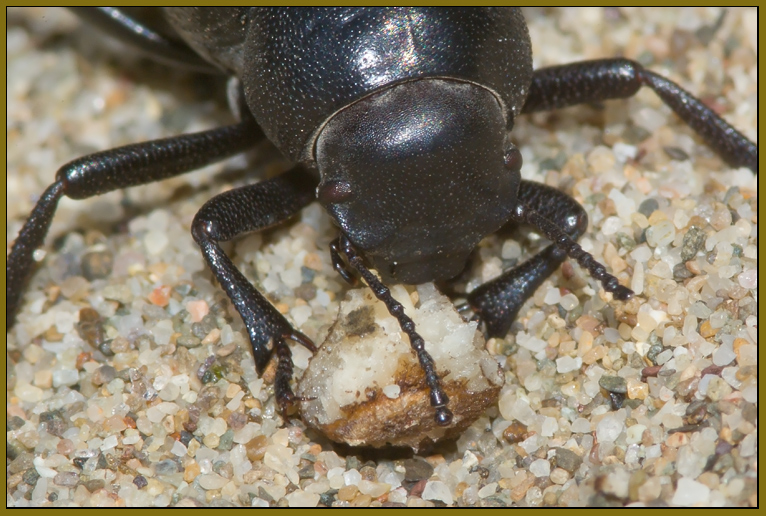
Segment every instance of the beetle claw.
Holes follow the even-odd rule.
[[[340,241],[340,237],[338,237],[329,244],[333,266],[337,273],[351,286],[356,286],[358,279],[349,265],[345,262],[341,256]]]
[[[283,339],[288,339],[300,344],[316,354],[317,348],[313,341],[305,335],[297,330],[293,330],[289,333],[281,335]]]
[[[482,321],[481,317],[474,307],[467,302],[463,302],[455,306],[456,310],[463,320],[467,322],[476,322],[480,324]]]
[[[286,391],[278,392],[276,398],[277,407],[283,421],[283,427],[287,425],[290,419],[289,410],[297,405],[297,403],[304,402],[313,401],[317,399],[315,396],[311,397],[296,396],[290,389]]]

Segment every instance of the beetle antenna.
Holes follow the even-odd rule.
[[[621,285],[616,277],[607,272],[605,266],[600,263],[561,229],[552,222],[530,207],[523,205],[518,205],[513,216],[516,221],[531,225],[540,230],[546,238],[550,240],[558,247],[565,252],[567,256],[577,261],[580,266],[587,270],[592,277],[600,282],[606,291],[612,293],[615,299],[625,301],[633,297],[635,293],[630,289]]]
[[[390,314],[396,318],[404,332],[408,335],[411,345],[417,356],[421,367],[424,371],[426,380],[430,393],[430,404],[436,409],[435,422],[440,426],[447,426],[452,422],[453,414],[446,406],[449,400],[441,385],[440,379],[435,369],[434,360],[425,348],[425,340],[416,332],[414,322],[405,314],[403,306],[392,296],[390,291],[364,264],[362,259],[346,236],[342,235],[331,243],[331,250],[337,253],[342,252],[348,260],[349,265],[359,273],[379,300],[384,302]]]

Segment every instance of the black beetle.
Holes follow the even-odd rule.
[[[274,351],[279,358],[276,392],[283,407],[293,399],[289,386],[292,365],[285,339],[294,339],[312,349],[312,342],[295,329],[241,276],[217,243],[282,221],[318,198],[340,227],[341,236],[332,248],[335,267],[349,281],[359,272],[399,319],[424,367],[439,424],[449,424],[451,416],[432,363],[414,326],[364,262],[374,265],[384,282],[419,282],[452,278],[460,273],[477,242],[509,221],[530,223],[555,243],[530,260],[470,293],[467,300],[493,336],[504,336],[521,305],[567,256],[575,258],[619,300],[632,295],[574,242],[587,226],[587,214],[573,199],[556,190],[520,179],[521,155],[506,136],[519,114],[632,95],[643,85],[648,85],[728,163],[757,170],[757,146],[678,86],[626,59],[592,61],[532,71],[528,31],[518,9],[290,9],[230,8],[214,10],[169,8],[161,12],[164,24],[152,29],[149,18],[108,9],[79,11],[81,15],[165,59],[201,70],[220,71],[237,77],[230,98],[242,121],[238,124],[206,132],[128,146],[87,156],[63,166],[16,239],[7,261],[7,321],[12,324],[24,286],[32,270],[32,252],[41,245],[60,197],[83,198],[176,175],[246,150],[265,136],[293,161],[302,164],[274,179],[219,195],[201,209],[191,229],[209,265],[246,322],[258,371],[262,372]]]

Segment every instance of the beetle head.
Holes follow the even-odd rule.
[[[462,271],[469,255],[483,237],[497,230],[509,219],[517,201],[521,159],[515,147],[506,147],[506,124],[499,102],[489,90],[470,83],[438,79],[425,79],[400,84],[367,97],[340,111],[330,119],[317,138],[316,157],[321,177],[317,197],[352,243],[369,258],[385,281],[414,284],[454,277]]]

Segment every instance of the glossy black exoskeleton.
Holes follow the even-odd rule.
[[[164,61],[233,77],[230,100],[241,122],[218,129],[122,147],[86,156],[62,166],[20,232],[7,259],[7,322],[12,326],[24,287],[33,269],[32,252],[42,245],[60,197],[84,198],[177,175],[244,151],[266,137],[297,166],[278,177],[218,195],[200,208],[191,230],[207,262],[246,324],[259,374],[277,353],[276,395],[283,408],[294,400],[289,384],[293,368],[287,338],[314,349],[313,343],[298,331],[244,278],[219,246],[219,242],[280,223],[317,199],[338,225],[340,236],[330,247],[336,270],[350,281],[360,274],[399,320],[424,368],[437,423],[447,426],[453,418],[431,358],[413,324],[384,285],[391,282],[412,283],[451,279],[460,273],[478,241],[510,221],[531,224],[553,243],[534,257],[468,294],[468,302],[492,336],[503,336],[526,299],[568,257],[575,259],[617,299],[624,300],[633,294],[574,242],[587,228],[587,213],[571,198],[558,190],[520,179],[521,155],[507,136],[520,114],[634,95],[642,85],[649,86],[729,164],[757,171],[758,147],[679,86],[627,59],[606,59],[533,70],[528,30],[519,9],[511,8],[163,8],[156,17],[134,9],[78,8],[77,14]],[[377,270],[380,280],[367,269],[368,264]]]

